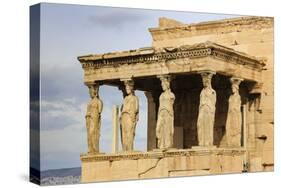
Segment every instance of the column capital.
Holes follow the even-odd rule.
[[[168,74],[163,74],[155,76],[162,81],[165,80],[170,81],[168,82],[172,81],[173,77],[172,75]]]
[[[120,81],[124,82],[129,81],[133,81],[133,77],[123,77],[125,78],[120,78]]]
[[[159,99],[159,97],[161,93],[160,91],[154,91],[156,90],[152,91],[145,91],[144,93],[148,101],[149,102],[153,102],[154,103],[158,101]]]
[[[238,85],[245,79],[243,79],[239,77],[231,77],[230,80],[232,84],[236,84]]]
[[[155,76],[160,79],[161,78],[172,77],[172,75],[168,74],[160,74]]]
[[[125,87],[126,85],[133,86],[134,86],[134,82],[133,77],[129,77],[125,78],[121,78],[120,81],[124,83]]]

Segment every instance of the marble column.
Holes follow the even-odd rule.
[[[232,93],[229,98],[229,104],[227,117],[226,126],[226,143],[228,147],[241,147],[242,124],[241,102],[241,98],[239,92],[239,86],[242,80],[243,79],[233,77],[229,80],[231,81],[231,85]]]
[[[100,134],[101,118],[101,114],[103,107],[103,103],[101,99],[99,97],[99,85],[96,83],[92,83],[94,84],[89,85],[89,92],[91,99],[89,102],[87,106],[87,110],[85,118],[86,118],[87,137],[88,147],[88,153],[91,154],[99,153],[99,144]]]
[[[157,148],[156,127],[157,115],[157,103],[158,97],[159,95],[156,96],[156,93],[152,91],[150,92],[146,91],[145,94],[145,95],[147,99],[147,137],[147,151],[152,150]]]
[[[202,147],[208,147],[213,146],[214,122],[215,118],[216,104],[216,92],[212,87],[211,82],[212,78],[215,73],[216,72],[209,71],[205,71],[200,73],[202,78],[203,86],[203,88],[200,94],[200,98],[199,111],[197,123],[197,131],[198,145]]]
[[[118,111],[118,106],[114,105],[112,109],[112,127],[113,125],[112,130],[112,153],[117,153],[119,148],[119,125],[118,118],[119,120],[118,115],[119,117],[118,113],[119,109]]]
[[[161,85],[163,90],[159,98],[159,106],[157,120],[156,127],[157,147],[157,148],[162,149],[168,149],[173,147],[174,126],[174,106],[175,96],[170,87],[171,77],[172,76],[166,75],[162,75],[158,77],[161,81]]]
[[[123,151],[133,151],[134,146],[135,130],[136,126],[139,116],[139,100],[137,96],[135,96],[134,89],[134,81],[131,79],[125,79],[123,80],[125,87],[125,91],[126,91],[122,106],[121,107],[120,125],[121,135],[121,140]]]

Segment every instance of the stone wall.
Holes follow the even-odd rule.
[[[242,149],[211,149],[206,149],[172,150],[164,152],[159,151],[141,152],[110,154],[104,154],[91,156],[89,155],[81,156],[82,166],[81,182],[91,182],[115,180],[142,179],[180,176],[184,176],[205,175],[212,174],[235,173],[239,173],[243,172],[243,156],[245,151]]]

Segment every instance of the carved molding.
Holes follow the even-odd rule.
[[[92,154],[81,154],[80,158],[82,162],[101,161],[107,161],[126,160],[146,159],[157,158],[161,158],[179,156],[194,156],[215,155],[226,155],[231,156],[238,155],[242,155],[245,153],[245,149],[241,148],[230,148],[232,149],[224,148],[219,148],[213,149],[203,148],[199,150],[197,149],[183,149],[179,150],[179,149],[163,151],[159,151],[139,152],[124,153],[112,154],[100,154],[96,155]]]
[[[106,66],[115,66],[125,64],[143,63],[147,63],[160,62],[158,61],[177,59],[183,58],[202,57],[207,56],[211,54],[211,49],[199,49],[201,50],[196,50],[177,52],[162,52],[150,55],[143,55],[131,56],[119,58],[102,59],[94,60],[87,60],[79,59],[82,65],[82,68],[86,68],[90,67],[99,68]]]
[[[169,60],[173,60],[187,58],[196,58],[205,57],[209,56],[227,62],[231,62],[245,66],[248,66],[256,69],[261,72],[263,66],[265,65],[264,62],[254,57],[248,55],[220,45],[207,41],[208,42],[191,45],[185,45],[177,48],[169,49],[171,48],[154,49],[153,52],[147,53],[142,54],[140,50],[135,50],[131,53],[127,51],[123,52],[115,53],[112,55],[107,57],[104,55],[98,55],[82,56],[78,57],[83,69],[92,68],[97,69],[105,67],[114,67],[126,64],[131,64],[142,63],[146,64],[164,62],[168,62]]]

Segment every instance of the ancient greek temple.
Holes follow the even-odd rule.
[[[265,54],[245,53],[255,50],[255,45],[245,45],[248,41],[259,40],[265,40],[260,45],[268,45],[267,41],[272,30],[272,22],[271,18],[249,17],[239,18],[194,24],[185,24],[165,18],[160,19],[158,28],[153,28],[149,30],[153,38],[153,46],[126,51],[111,52],[103,54],[85,55],[77,57],[84,71],[84,83],[89,89],[91,98],[87,108],[86,120],[88,144],[88,151],[81,155],[82,171],[82,182],[87,182],[122,179],[136,179],[166,177],[259,171],[273,167],[273,162],[262,163],[263,158],[259,157],[256,147],[260,147],[266,133],[259,135],[256,130],[258,125],[263,123],[260,115],[263,92],[266,66],[270,60]],[[116,146],[112,153],[100,153],[99,148],[100,125],[102,127],[101,116],[112,116],[102,112],[103,105],[102,98],[99,94],[99,88],[105,85],[115,87],[123,94],[124,98],[121,108],[115,108],[113,117],[113,139],[116,145],[121,138],[122,147],[117,151]],[[139,109],[139,98],[134,94],[136,90],[143,91],[147,99],[147,151],[134,151],[135,129],[138,123]],[[256,38],[249,36],[255,33]]]

